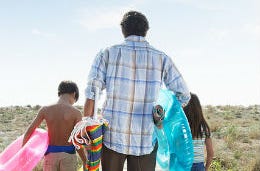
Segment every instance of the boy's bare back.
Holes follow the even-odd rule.
[[[46,121],[48,129],[49,139],[49,145],[62,146],[66,145],[70,145],[72,144],[68,143],[68,139],[76,123],[81,120],[81,112],[74,107],[68,104],[58,104],[60,103],[48,106],[42,108],[40,112],[42,112],[43,116],[43,117]]]
[[[36,128],[39,127],[43,120],[45,120],[47,125],[49,139],[48,148],[45,155],[44,162],[44,167],[46,171],[54,167],[56,171],[57,163],[64,163],[62,164],[58,164],[60,168],[67,168],[67,170],[76,170],[76,165],[77,165],[75,153],[75,149],[72,144],[68,143],[69,137],[73,129],[77,122],[81,121],[82,117],[81,112],[71,105],[78,101],[79,93],[78,88],[75,82],[69,81],[62,81],[59,85],[58,89],[58,93],[59,99],[55,104],[43,107],[39,111],[37,115],[27,129],[24,135],[22,145],[23,146],[25,145]],[[77,150],[84,166],[86,165],[86,156],[83,149]],[[69,165],[66,165],[66,162],[61,162],[61,160],[65,161],[69,160]],[[49,153],[53,153],[53,155],[49,155]],[[51,161],[51,164],[48,162]]]

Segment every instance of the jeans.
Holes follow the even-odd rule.
[[[193,163],[191,170],[192,171],[205,171],[205,169],[204,162],[199,162],[201,163]]]

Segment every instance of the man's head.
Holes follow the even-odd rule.
[[[64,94],[74,94],[75,101],[77,101],[79,97],[79,91],[77,86],[76,83],[75,83],[71,81],[63,81],[59,84],[58,91],[58,95],[59,97]]]
[[[135,11],[130,11],[126,13],[125,13],[122,20],[120,24],[121,26],[122,31],[125,38],[126,37],[132,35],[142,36],[145,37],[147,32],[149,28],[149,24],[147,19],[142,13]]]

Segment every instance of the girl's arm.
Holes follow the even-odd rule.
[[[211,164],[214,154],[212,143],[212,141],[210,137],[208,138],[206,138],[205,141],[207,155],[206,162],[206,167],[205,165],[206,171],[210,170],[209,169]]]

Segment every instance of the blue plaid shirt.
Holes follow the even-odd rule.
[[[106,101],[103,110],[103,117],[109,121],[110,127],[104,136],[104,144],[109,148],[120,153],[139,156],[151,153],[153,149],[152,137],[154,125],[153,121],[152,110],[160,89],[164,83],[166,87],[174,92],[181,103],[188,103],[190,96],[189,91],[181,75],[170,58],[166,54],[151,47],[144,37],[138,36],[128,36],[122,44],[112,46],[98,53],[93,63],[89,74],[87,87],[85,92],[88,99],[94,99],[95,94],[94,92],[95,86],[106,90]]]

